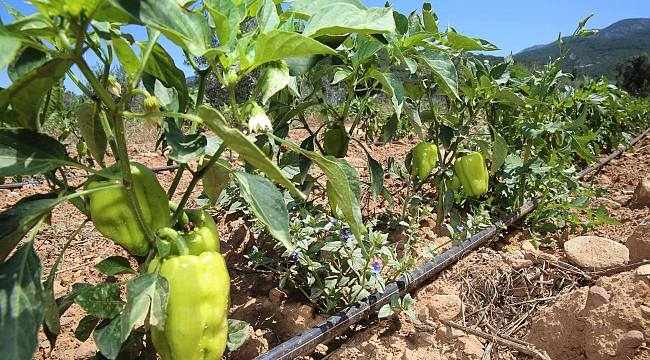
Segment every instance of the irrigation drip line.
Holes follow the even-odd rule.
[[[360,304],[353,306],[334,315],[299,335],[277,346],[265,353],[255,358],[254,360],[286,360],[293,359],[314,349],[319,344],[337,336],[359,321],[378,311],[384,305],[390,303],[390,298],[397,293],[401,296],[414,289],[458,260],[485,243],[503,229],[517,221],[531,212],[540,204],[542,196],[538,196],[486,229],[476,234],[469,239],[447,251],[436,258],[410,273],[410,282],[403,277],[385,287],[385,291],[381,294],[377,293],[370,296]],[[601,162],[582,171],[577,175],[581,179],[589,173],[600,168],[636,143],[650,132],[650,127],[640,135],[631,141],[630,145],[616,151],[605,158]]]
[[[30,185],[34,185],[43,184],[47,182],[43,179],[36,179],[17,183],[0,184],[0,189],[11,189],[20,188],[24,186]],[[178,169],[179,165],[171,165],[169,166],[165,166],[150,168],[153,172],[159,172]],[[86,178],[91,176],[93,174],[84,174],[82,175],[77,175],[66,177],[66,180],[74,179],[79,178]]]

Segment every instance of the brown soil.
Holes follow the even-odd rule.
[[[489,245],[474,252],[442,272],[438,277],[412,293],[416,301],[414,309],[421,323],[416,324],[403,313],[384,319],[370,318],[329,343],[320,345],[303,359],[501,359],[530,358],[524,354],[497,341],[499,336],[508,336],[547,352],[552,359],[650,359],[650,354],[644,340],[650,333],[650,280],[632,269],[608,276],[587,273],[568,264],[562,253],[561,244],[574,236],[564,231],[549,236],[559,247],[540,250],[530,249],[529,234],[515,229]],[[251,359],[323,320],[297,293],[276,289],[278,279],[271,273],[249,269],[243,257],[254,244],[255,239],[241,216],[232,215],[218,219],[224,252],[227,258],[232,282],[231,317],[248,322],[252,327],[249,340],[242,348],[229,355],[229,359]],[[646,147],[650,140],[643,140],[637,146],[641,151],[627,153],[604,168],[594,179],[596,184],[609,186],[612,193],[603,200],[612,216],[624,224],[620,226],[601,225],[587,234],[607,237],[623,244],[636,227],[650,212],[648,207],[634,204],[631,195],[639,181],[650,172],[650,155]],[[98,283],[107,279],[92,266],[109,256],[127,254],[95,231],[91,224],[87,224],[73,241],[58,269],[54,289],[57,297],[67,294],[77,282]],[[84,220],[83,216],[70,204],[63,204],[53,211],[52,225],[43,227],[36,240],[36,249],[48,273],[66,240]],[[83,343],[75,339],[74,331],[85,312],[74,304],[61,319],[62,332],[53,350],[43,334],[34,359],[88,359],[96,353],[92,338]],[[444,324],[429,313],[432,302],[440,294],[458,296],[462,302],[462,314],[450,319],[452,323],[470,328],[461,331]],[[151,167],[166,165],[166,158],[159,152],[152,152],[155,134],[148,134],[130,148],[132,159]],[[400,163],[414,142],[401,141],[387,146],[369,146],[370,154],[383,165],[391,155]],[[14,191],[0,190],[1,212],[23,197],[48,190],[43,186],[29,186]],[[359,147],[352,146],[347,160],[359,167],[362,177],[367,175],[365,154]],[[368,195],[363,196],[364,217],[379,217],[384,203],[375,204]],[[430,231],[435,221],[429,218],[421,222],[422,243],[442,241]],[[589,291],[599,293],[601,287],[610,297],[609,302],[597,303],[588,300]],[[164,188],[168,188],[173,180],[174,171],[157,174]],[[187,175],[178,187],[183,190],[190,182]],[[471,334],[472,329],[488,333],[487,337]],[[399,241],[400,233],[391,233],[392,240]],[[193,198],[202,192],[198,185]]]

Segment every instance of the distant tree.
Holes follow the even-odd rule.
[[[622,89],[634,96],[641,97],[647,97],[650,93],[650,57],[647,53],[643,53],[631,57],[623,61],[617,63],[615,68],[617,85]]]

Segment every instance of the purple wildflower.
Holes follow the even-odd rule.
[[[346,239],[348,239],[351,235],[351,233],[349,229],[345,228],[341,230],[341,235]]]
[[[336,223],[339,221],[335,218],[330,218],[329,221],[331,223]]]
[[[380,272],[382,268],[382,266],[377,262],[373,262],[372,265],[373,269],[377,272]]]
[[[298,252],[294,252],[290,255],[290,259],[292,260],[296,260],[298,255]]]
[[[463,231],[464,233],[465,229],[463,226],[458,226],[456,227],[458,231],[462,233]]]

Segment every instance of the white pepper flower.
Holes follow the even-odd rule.
[[[155,112],[159,112],[160,108],[159,104],[156,98],[152,96],[147,96],[143,102],[143,106],[144,112],[148,113]],[[154,116],[152,117],[146,117],[145,119],[147,123],[153,126],[158,125],[162,126],[163,122],[162,116]]]
[[[248,126],[251,132],[267,131],[272,129],[272,124],[270,120],[264,111],[259,105],[255,104],[253,109],[251,115]]]
[[[113,75],[109,75],[108,80],[108,85],[107,89],[108,91],[116,96],[120,96],[122,90],[121,85],[116,79]]]

